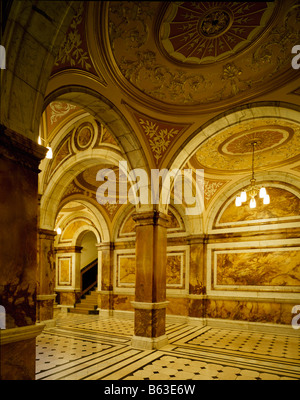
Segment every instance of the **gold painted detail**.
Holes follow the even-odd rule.
[[[230,15],[227,11],[220,9],[214,10],[210,12],[200,21],[199,26],[199,32],[203,35],[207,37],[215,37],[225,32],[230,26],[231,19]]]
[[[54,66],[59,66],[69,62],[71,67],[75,67],[77,64],[87,71],[91,68],[91,64],[87,61],[89,61],[89,57],[88,52],[83,50],[82,45],[83,39],[77,27],[82,23],[83,19],[84,6],[83,2],[78,9],[78,11],[71,24],[70,29],[63,42],[59,50],[57,57],[55,61]]]
[[[179,133],[178,129],[171,128],[171,129],[164,128],[160,128],[156,123],[140,118],[139,122],[144,131],[144,132],[149,139],[149,143],[157,163],[159,161],[163,154],[167,149],[170,144],[173,137]]]
[[[51,108],[50,117],[50,121],[51,125],[55,123],[60,119],[68,114],[70,110],[73,110],[77,108],[77,106],[67,103],[59,101],[54,101],[49,104],[50,110]]]
[[[223,173],[226,171],[246,171],[250,169],[251,163],[251,153],[250,148],[246,145],[253,140],[259,140],[258,149],[255,164],[255,168],[270,168],[279,165],[284,165],[298,159],[300,154],[300,128],[297,123],[277,118],[265,118],[245,123],[237,124],[226,129],[211,137],[204,143],[200,147],[193,158],[194,163],[196,168],[204,167],[207,171]]]

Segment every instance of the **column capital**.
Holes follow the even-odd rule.
[[[52,230],[41,228],[38,229],[39,236],[45,238],[49,239],[53,239],[54,241],[54,239],[57,234],[58,233],[54,230]]]
[[[79,246],[65,246],[63,247],[56,247],[55,250],[56,253],[80,253],[83,247]]]
[[[169,222],[169,217],[168,215],[155,210],[151,211],[145,212],[137,212],[132,215],[132,217],[136,224],[136,226],[155,225],[159,225],[163,227],[167,227]]]
[[[112,242],[99,242],[101,243],[97,243],[96,246],[98,249],[99,250],[114,250],[114,243]]]
[[[48,149],[36,143],[30,139],[8,128],[3,125],[0,125],[0,148],[1,152],[6,158],[11,160],[38,173],[39,171],[38,167],[41,160],[44,159]]]
[[[206,237],[206,235],[204,234],[198,234],[194,235],[191,235],[187,237],[188,243],[191,244],[201,244],[205,243]]]

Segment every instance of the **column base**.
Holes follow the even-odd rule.
[[[42,322],[37,324],[7,329],[0,330],[0,380],[35,380],[35,369],[36,337],[41,333],[45,326]]]
[[[151,338],[139,336],[133,336],[131,342],[131,346],[136,349],[145,350],[156,350],[161,348],[167,345],[168,343],[168,339],[167,335],[162,335],[162,336],[155,338]]]
[[[56,319],[54,318],[52,319],[45,320],[39,321],[37,322],[42,323],[45,325],[45,328],[51,328],[56,327]]]

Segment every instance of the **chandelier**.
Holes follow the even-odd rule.
[[[240,194],[240,195],[237,196],[235,200],[235,204],[237,207],[241,206],[243,202],[246,202],[248,197],[250,197],[250,201],[249,205],[251,209],[256,207],[256,201],[255,197],[259,194],[259,197],[263,199],[263,204],[269,204],[270,202],[270,198],[266,191],[265,187],[260,187],[256,185],[256,180],[254,176],[254,153],[255,147],[259,142],[258,140],[254,140],[249,143],[252,147],[252,177],[250,181],[250,185],[242,190]]]

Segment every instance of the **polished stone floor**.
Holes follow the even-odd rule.
[[[195,326],[171,323],[167,324],[166,332],[169,339],[169,344],[157,351],[144,351],[131,348],[130,343],[133,332],[133,321],[113,318],[101,318],[97,315],[58,314],[56,327],[45,329],[37,339],[36,354],[36,380],[43,380],[283,380],[300,380],[300,335],[284,335],[246,330],[228,329],[205,326]]]

